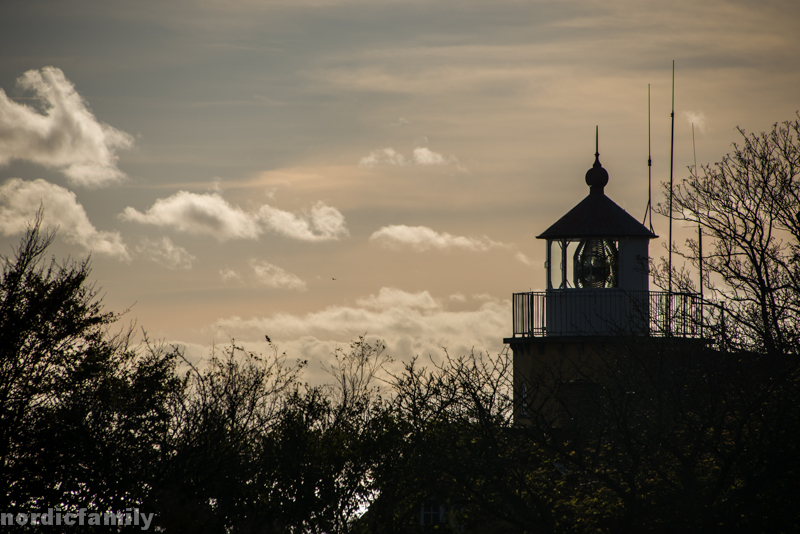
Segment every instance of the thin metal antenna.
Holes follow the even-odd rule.
[[[703,334],[703,327],[704,323],[703,310],[704,295],[703,290],[703,257],[702,238],[703,234],[701,226],[698,221],[698,242],[699,264],[699,270],[700,284],[699,288],[700,296],[700,318],[701,338]]]
[[[599,158],[599,125],[596,125],[596,152],[595,154],[596,158]]]
[[[673,175],[674,153],[674,99],[675,63],[673,59],[672,72],[672,99],[671,122],[671,144],[670,167],[669,214],[669,221],[668,266],[669,270],[668,277],[668,294],[672,295],[672,254],[673,248],[672,244],[673,226]]]
[[[702,337],[703,322],[704,320],[702,314],[703,308],[703,259],[702,236],[703,236],[702,227],[698,218],[698,254],[699,258],[698,262],[699,270],[699,283],[700,305],[701,315],[700,319],[701,337]],[[692,122],[692,131],[693,149],[694,163],[693,172],[694,178],[697,178],[696,148],[695,141],[694,125]]]
[[[654,233],[652,222],[652,170],[651,147],[651,121],[650,98],[650,84],[648,84],[648,163],[648,200],[642,225],[647,221],[649,214],[649,228],[652,233]]]
[[[694,171],[693,173],[695,178],[699,175],[697,174],[696,157],[696,151],[695,140],[694,125],[692,122],[692,133],[693,147],[694,165],[693,169]]]

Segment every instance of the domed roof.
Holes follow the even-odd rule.
[[[595,153],[596,158],[592,167],[587,172],[585,176],[586,184],[590,186],[590,193],[598,193],[602,194],[605,186],[608,182],[609,177],[608,172],[604,169],[599,161],[599,153]]]

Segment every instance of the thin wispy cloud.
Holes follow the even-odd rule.
[[[382,287],[377,295],[371,295],[367,297],[358,299],[356,303],[360,306],[373,309],[406,308],[415,308],[429,310],[440,308],[441,304],[435,299],[431,295],[428,291],[424,291],[413,293],[390,287]]]
[[[385,148],[373,150],[369,155],[362,158],[359,162],[359,166],[374,166],[383,165],[402,166],[408,164],[408,161],[404,156],[393,149],[394,148]]]
[[[201,194],[180,191],[169,197],[157,200],[144,214],[129,206],[119,215],[123,220],[171,228],[181,232],[212,236],[220,241],[236,239],[256,239],[267,230],[295,239],[306,241],[317,241],[334,240],[348,235],[344,216],[335,208],[318,201],[308,212],[296,214],[264,204],[256,211],[246,211],[228,202],[218,192]]]
[[[502,243],[493,241],[486,236],[476,237],[457,236],[444,232],[437,232],[429,227],[421,226],[391,225],[380,228],[369,237],[370,241],[389,248],[401,248],[408,247],[418,251],[422,251],[434,249],[440,250],[457,249],[467,250],[480,252],[487,251],[495,247],[507,247]]]
[[[452,156],[448,158],[439,153],[433,151],[426,147],[418,147],[414,149],[410,157],[406,157],[392,148],[388,147],[374,150],[370,154],[360,159],[359,166],[378,166],[382,165],[395,166],[417,165],[422,166],[434,166],[454,164],[458,165],[458,159]]]
[[[390,225],[381,228],[373,233],[370,237],[370,241],[386,248],[397,250],[407,248],[420,252],[431,250],[463,250],[477,252],[485,252],[495,249],[504,249],[514,252],[514,259],[527,266],[533,266],[535,262],[518,250],[515,245],[494,241],[485,236],[458,236],[443,232],[438,232],[425,226]]]
[[[51,168],[57,169],[65,175],[71,184],[86,187],[97,187],[120,181],[126,176],[118,169],[116,150],[133,147],[133,138],[126,133],[99,122],[89,109],[86,103],[60,69],[52,67],[46,67],[40,70],[29,70],[17,80],[17,87],[34,95],[44,108],[42,114],[32,107],[15,102],[0,88],[0,164],[5,164],[14,159],[25,160]]]
[[[130,256],[127,248],[118,232],[100,231],[89,221],[86,211],[78,201],[74,193],[60,186],[41,179],[26,181],[13,177],[0,186],[0,231],[5,235],[23,234],[41,206],[44,211],[43,227],[48,228],[58,228],[58,236],[67,243],[76,244],[96,254],[113,257],[119,260],[129,260]]]
[[[704,133],[706,132],[707,124],[707,120],[705,115],[702,111],[697,112],[693,111],[684,111],[683,115],[685,119],[689,124],[693,124],[694,126],[699,132]]]
[[[307,289],[306,283],[302,279],[278,266],[264,260],[250,259],[248,263],[250,270],[243,274],[231,268],[225,268],[220,271],[220,275],[224,282],[229,283],[234,282],[250,286],[258,286],[276,289],[286,289],[303,291]]]
[[[252,259],[250,262],[250,266],[253,272],[254,279],[259,285],[272,288],[277,288],[297,290],[306,290],[306,283],[295,275],[286,271],[278,266],[265,261]]]
[[[169,269],[191,269],[193,260],[197,259],[184,248],[176,245],[168,237],[164,236],[158,240],[152,240],[145,238],[136,248],[137,254]]]
[[[225,268],[218,271],[223,281],[224,282],[237,281],[241,281],[242,279],[241,275],[238,272],[231,268]]]
[[[523,264],[527,266],[532,266],[536,263],[522,252],[517,252],[514,257],[518,261]]]

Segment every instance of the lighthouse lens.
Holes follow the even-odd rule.
[[[584,288],[597,288],[614,287],[616,283],[615,269],[616,265],[616,249],[611,241],[600,239],[589,239],[581,242],[576,252],[575,272],[576,286]]]

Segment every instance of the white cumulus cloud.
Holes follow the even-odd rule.
[[[181,232],[210,235],[221,241],[232,239],[256,239],[262,231],[256,217],[230,204],[217,193],[197,194],[184,191],[180,191],[170,197],[159,199],[144,214],[128,206],[119,216],[124,220],[159,226],[169,226]]]
[[[99,123],[75,88],[59,68],[46,67],[40,70],[29,70],[16,81],[20,88],[31,93],[43,103],[44,112],[40,113],[33,108],[13,101],[0,88],[0,165],[15,159],[25,160],[59,170],[64,173],[73,185],[92,187],[105,185],[121,180],[125,175],[117,167],[116,149],[130,148],[133,144],[133,137],[106,124]]]
[[[318,201],[308,213],[296,214],[265,205],[254,211],[246,211],[229,203],[217,192],[200,194],[180,191],[169,197],[156,200],[152,207],[143,213],[131,207],[126,207],[120,215],[123,220],[159,226],[171,227],[181,232],[210,235],[221,241],[233,239],[256,239],[267,229],[291,238],[308,241],[332,240],[348,235],[344,216],[335,208]]]
[[[66,242],[78,245],[97,254],[106,255],[122,260],[128,260],[130,255],[118,232],[99,231],[92,225],[82,205],[78,203],[74,193],[64,188],[41,179],[26,181],[13,177],[0,186],[0,232],[8,236],[25,232],[27,224],[31,222],[40,206],[44,209],[43,227],[58,227],[58,235]]]
[[[376,231],[370,236],[370,240],[386,247],[397,248],[407,246],[419,251],[434,249],[444,250],[449,249],[461,249],[482,252],[495,247],[506,247],[507,245],[493,241],[486,237],[473,237],[457,236],[444,232],[437,232],[428,227],[422,226],[391,225],[383,227]]]
[[[317,202],[308,213],[296,214],[278,209],[268,205],[263,205],[259,211],[259,217],[264,225],[275,232],[298,240],[313,241],[335,240],[345,236],[349,235],[345,222],[345,218],[336,208],[328,206],[321,202]]]
[[[153,241],[146,238],[136,248],[137,253],[161,265],[170,269],[191,269],[193,260],[197,258],[190,253],[184,248],[176,245],[167,237],[165,236],[158,240]]]

